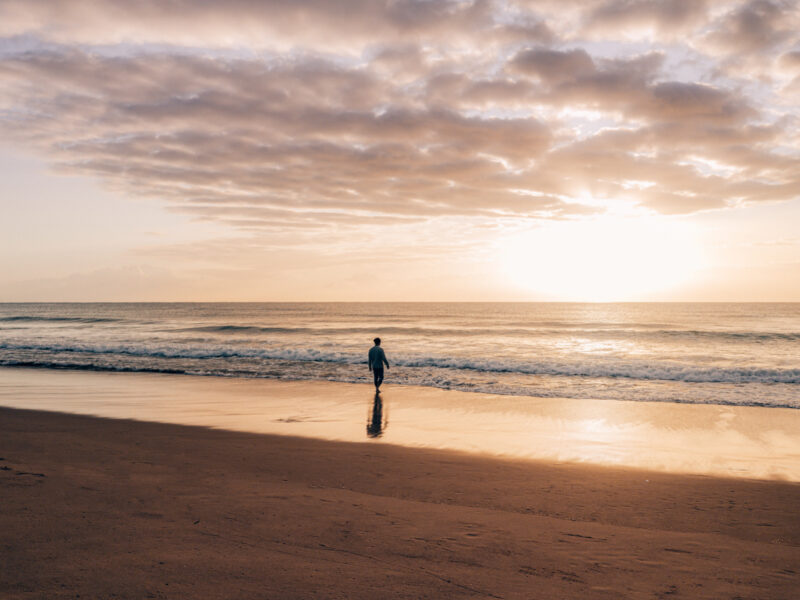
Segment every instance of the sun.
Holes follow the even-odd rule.
[[[652,299],[652,294],[673,289],[689,280],[704,264],[702,248],[696,231],[686,223],[665,217],[604,217],[591,220],[554,222],[516,234],[501,242],[499,261],[506,278],[516,287],[556,300],[575,301],[631,301]]]

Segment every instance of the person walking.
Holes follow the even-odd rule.
[[[369,368],[373,373],[376,393],[380,393],[380,386],[384,377],[384,363],[387,369],[389,368],[389,363],[385,355],[384,350],[380,347],[381,339],[377,337],[373,339],[375,345],[369,350],[368,359]]]

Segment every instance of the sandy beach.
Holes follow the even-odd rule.
[[[787,598],[795,597],[800,579],[799,483],[707,476],[607,466],[515,459],[379,443],[353,443],[4,408],[0,410],[0,557],[0,594],[4,599],[65,598]]]

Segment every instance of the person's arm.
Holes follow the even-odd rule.
[[[389,364],[388,360],[387,360],[384,352],[381,353],[382,357],[383,363],[385,363],[387,369],[389,368]]]

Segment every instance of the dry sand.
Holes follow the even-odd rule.
[[[505,460],[443,451],[315,440],[2,408],[0,420],[0,598],[279,598],[797,598],[800,587],[800,484],[673,474],[596,466]]]

